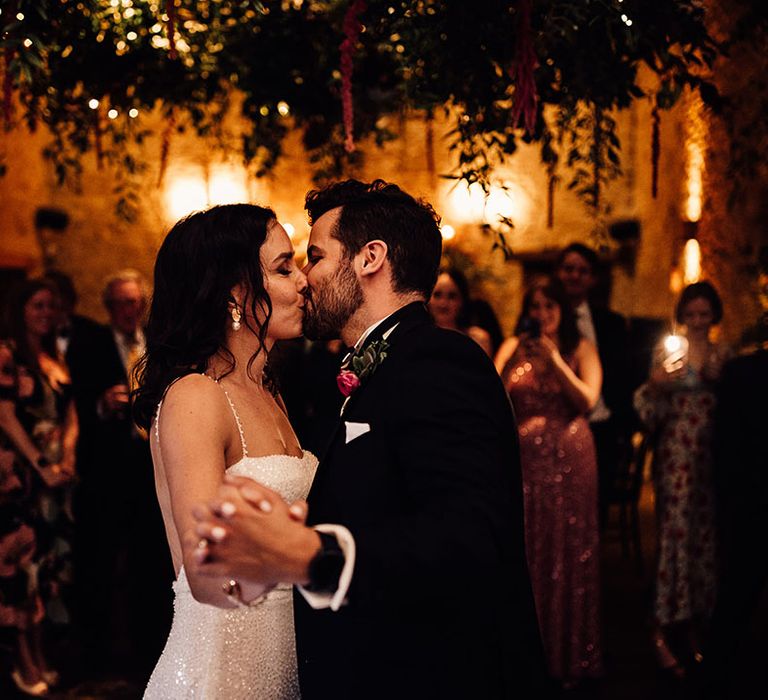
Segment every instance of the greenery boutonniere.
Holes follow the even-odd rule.
[[[387,340],[383,339],[369,343],[361,353],[352,355],[349,361],[344,363],[340,372],[337,376],[337,385],[342,394],[346,397],[350,396],[375,370],[387,356],[387,350],[389,346]]]

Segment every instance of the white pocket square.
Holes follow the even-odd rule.
[[[357,422],[345,421],[346,435],[345,443],[347,444],[364,434],[370,432],[371,429],[370,424]]]

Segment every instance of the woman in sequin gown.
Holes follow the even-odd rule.
[[[709,342],[711,327],[722,318],[722,305],[714,288],[706,281],[688,286],[682,293],[677,309],[677,321],[684,326],[688,347],[687,354],[675,356],[661,346],[657,351],[657,361],[648,380],[635,393],[635,407],[646,428],[655,438],[653,470],[655,487],[658,548],[654,606],[655,631],[653,639],[658,664],[680,678],[686,671],[668,644],[670,627],[680,627],[687,646],[684,657],[701,660],[700,638],[713,611],[716,593],[716,555],[715,502],[712,468],[712,433],[716,386],[722,366],[731,353],[726,347]]]
[[[600,394],[602,374],[595,346],[579,335],[573,314],[559,281],[544,277],[527,291],[515,336],[504,342],[497,356],[497,366],[514,405],[519,427],[524,496],[526,549],[539,622],[551,674],[567,686],[602,675],[597,505],[597,471],[594,444],[585,414],[595,404]]]
[[[223,591],[223,581],[198,576],[194,533],[193,506],[213,500],[226,474],[250,477],[276,490],[288,503],[307,497],[317,463],[316,457],[301,449],[287,418],[282,400],[272,387],[266,367],[268,353],[275,341],[301,335],[306,278],[296,265],[290,240],[270,209],[245,204],[218,206],[179,221],[171,230],[160,248],[155,267],[155,287],[147,331],[147,353],[140,366],[139,387],[134,406],[140,425],[149,430],[158,499],[177,576],[171,634],[145,691],[145,699],[258,700],[291,700],[299,697],[291,586],[276,581],[268,588],[241,581],[239,598]]]

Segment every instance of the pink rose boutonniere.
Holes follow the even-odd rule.
[[[343,396],[348,397],[360,386],[360,380],[354,372],[349,370],[341,370],[336,379],[338,387]]]
[[[339,390],[345,397],[349,397],[373,372],[376,368],[387,357],[388,342],[384,339],[368,344],[360,355],[354,354],[349,361],[344,363],[341,370],[336,379]]]

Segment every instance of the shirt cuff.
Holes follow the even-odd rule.
[[[314,609],[330,609],[335,612],[346,602],[346,598],[352,579],[355,560],[355,541],[351,533],[346,527],[335,524],[321,524],[313,526],[316,531],[335,536],[344,556],[344,565],[340,574],[337,588],[335,592],[311,592],[298,585],[298,589],[309,605]]]

